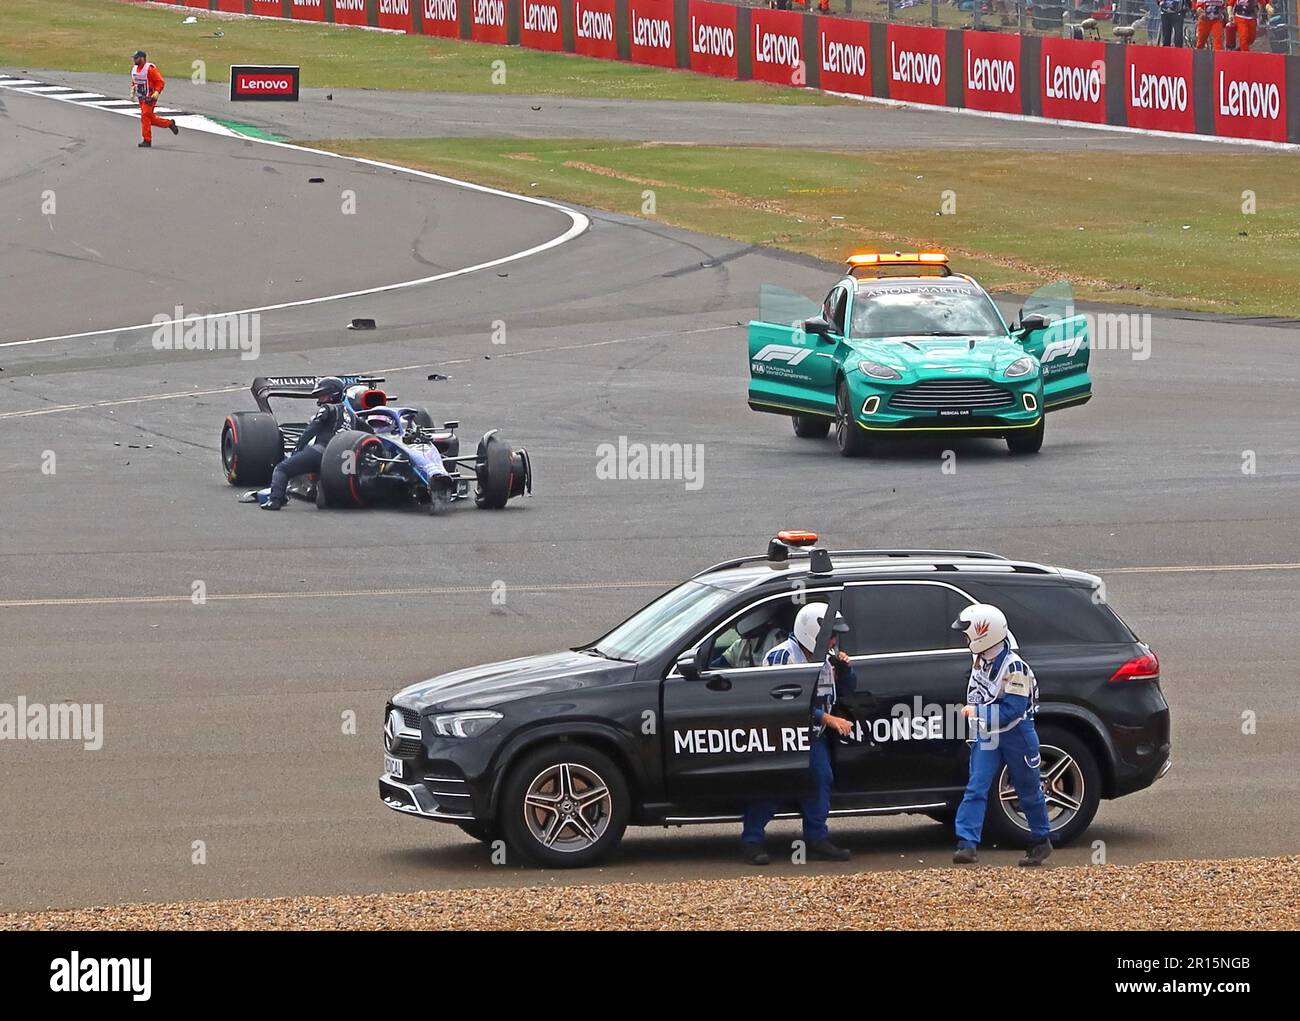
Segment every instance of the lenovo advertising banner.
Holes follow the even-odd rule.
[[[368,25],[367,16],[367,5],[366,0],[334,0],[334,17],[335,23],[357,26],[364,26]]]
[[[422,0],[422,34],[447,38],[459,38],[460,4],[468,0]]]
[[[251,9],[251,14],[266,17],[284,17],[282,0],[252,0]]]
[[[963,33],[963,75],[964,106],[970,109],[1017,114],[1022,113],[1021,39],[1016,35],[969,31]]]
[[[777,84],[805,86],[808,78],[802,46],[803,15],[798,12],[756,8],[751,13],[750,37],[753,79]]]
[[[221,12],[243,14],[245,11],[244,0],[218,0],[216,9]]]
[[[1214,121],[1215,133],[1221,136],[1276,141],[1287,141],[1287,119],[1285,58],[1282,54],[1245,53],[1230,51],[1215,51],[1213,71]]]
[[[234,65],[230,69],[229,96],[230,101],[297,101],[299,97],[300,67],[293,66]]]
[[[674,35],[675,28],[673,0],[629,0],[630,58],[633,62],[668,67],[676,67]]]
[[[946,104],[946,32],[936,28],[890,24],[887,29],[886,48],[888,63],[888,99],[940,105]]]
[[[1047,36],[1041,40],[1040,78],[1042,113],[1044,117],[1096,123],[1104,123],[1106,119],[1105,44],[1097,41],[1079,41]]]
[[[1128,126],[1137,128],[1178,132],[1195,132],[1193,52],[1189,47],[1125,46],[1125,106]]]
[[[377,0],[377,27],[385,29],[397,30],[409,33],[413,31],[414,22],[412,10],[412,0]],[[336,12],[338,0],[336,0]]]
[[[870,59],[870,28],[866,22],[832,18],[819,18],[817,22],[818,34],[819,86],[825,90],[867,96],[872,94]]]
[[[574,0],[574,32],[575,52],[588,56],[606,59],[618,59],[618,48],[615,36],[616,16],[616,0]]]
[[[738,72],[736,35],[737,23],[737,8],[731,4],[715,3],[708,0],[689,0],[688,11],[690,67],[694,71],[736,79]]]
[[[325,22],[325,15],[324,0],[291,0],[291,15],[293,19],[320,22]]]
[[[560,0],[520,0],[520,45],[530,48],[555,51],[563,50],[563,39]]]
[[[506,21],[506,0],[462,0],[471,5],[471,37],[473,41],[498,44],[506,44],[508,40],[508,33]]]

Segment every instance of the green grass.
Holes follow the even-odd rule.
[[[649,144],[632,142],[428,139],[313,142],[316,146],[448,174],[524,193],[657,220],[703,232],[839,260],[856,247],[938,247],[992,289],[1023,293],[1045,283],[1068,279],[1080,297],[1151,306],[1262,315],[1296,315],[1300,268],[1300,180],[1291,155],[1262,153],[1086,155],[1063,161],[1059,154],[937,151],[864,154]],[[1257,188],[1258,213],[1243,215],[1241,191]],[[938,216],[944,190],[955,192],[956,214]],[[653,192],[654,213],[644,211],[645,192]]]
[[[115,0],[0,0],[0,67],[128,73],[132,51],[143,46],[167,77],[190,76],[193,60],[204,59],[209,81],[226,81],[230,63],[300,63],[305,86],[378,88],[400,90],[705,101],[756,101],[780,104],[829,105],[848,102],[809,91],[750,82],[736,82],[678,71],[524,49],[334,27],[217,16],[199,11],[178,11],[143,7]],[[506,83],[492,83],[493,61],[505,60]],[[200,18],[197,25],[181,24],[189,13]],[[226,34],[213,39],[217,27]]]

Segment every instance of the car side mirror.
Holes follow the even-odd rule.
[[[1030,313],[1021,317],[1019,325],[1020,332],[1026,334],[1047,328],[1051,323],[1051,318],[1043,313]]]
[[[803,325],[804,331],[807,335],[814,336],[824,339],[828,338],[832,331],[832,326],[825,318],[819,315],[805,320]]]
[[[690,680],[699,679],[700,671],[696,658],[697,654],[696,650],[691,650],[682,654],[677,660],[675,666],[678,673],[684,678]]]

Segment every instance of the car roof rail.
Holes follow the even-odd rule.
[[[856,549],[852,550],[833,550],[831,553],[842,556],[879,556],[893,558],[904,558],[908,557],[982,559],[1008,561],[1007,557],[991,552],[971,550],[933,549]]]
[[[986,551],[939,549],[835,549],[827,551],[833,557],[850,557],[873,556],[885,558],[943,558],[989,560],[1001,562],[1009,562],[1007,557]],[[691,577],[698,578],[720,571],[753,563],[770,562],[767,554],[734,558],[714,565]],[[790,551],[790,557],[811,557],[809,552],[793,547]]]

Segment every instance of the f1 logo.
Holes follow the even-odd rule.
[[[1048,343],[1043,348],[1043,356],[1039,359],[1039,363],[1044,365],[1059,358],[1074,358],[1088,337],[1087,333],[1082,330],[1078,330],[1073,337],[1064,337]]]
[[[757,362],[782,361],[791,366],[797,365],[811,353],[811,349],[773,343],[765,346],[752,357],[752,361]]]

